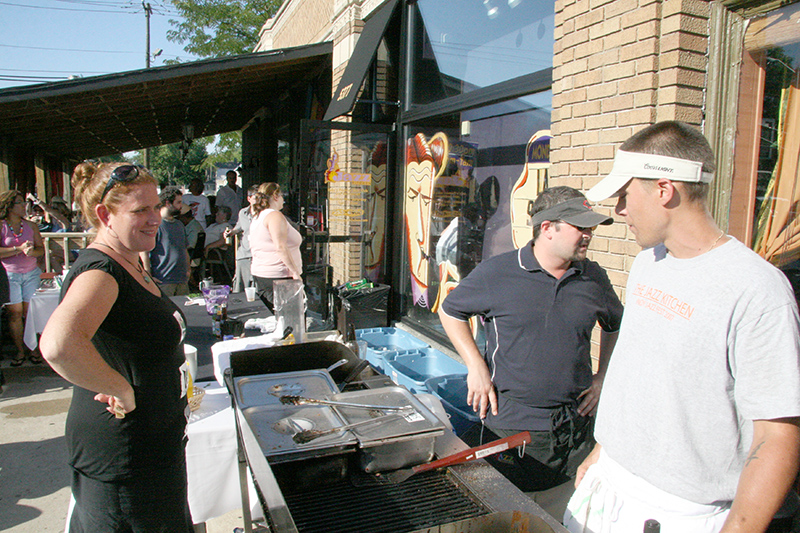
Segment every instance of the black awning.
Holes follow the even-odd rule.
[[[376,54],[378,47],[397,4],[399,0],[388,0],[365,24],[354,51],[350,58],[333,98],[326,112],[323,120],[328,121],[347,113],[352,109],[367,72]]]
[[[305,91],[308,84],[319,78],[330,79],[332,46],[330,41],[298,47],[226,57],[31,86],[3,89],[0,93],[0,139],[9,141],[17,148],[65,158],[83,159],[179,142],[183,139],[183,125],[192,124],[196,138],[242,129],[263,107],[278,106],[282,95]]]

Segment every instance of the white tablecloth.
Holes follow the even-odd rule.
[[[186,450],[188,481],[188,498],[193,522],[198,524],[242,507],[238,467],[237,444],[234,415],[227,389],[214,382],[196,383],[206,392],[199,409],[191,414],[187,430],[188,442]],[[250,504],[258,509],[252,509],[253,517],[261,517],[261,512],[252,482],[250,480]]]
[[[42,291],[37,290],[34,294],[30,301],[26,318],[23,340],[26,346],[33,351],[38,345],[38,340],[37,335],[42,333],[47,322],[58,305],[60,289],[46,289]]]

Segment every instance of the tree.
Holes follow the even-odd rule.
[[[149,169],[160,183],[165,184],[187,185],[195,177],[203,178],[202,165],[207,156],[206,145],[196,140],[190,144],[185,158],[180,143],[172,144],[151,148],[150,157],[151,163]],[[133,159],[141,160],[141,153]]]
[[[242,140],[241,131],[233,131],[214,137],[208,137],[200,140],[212,146],[209,154],[203,164],[203,168],[214,168],[217,163],[240,162],[242,159]]]
[[[273,15],[281,5],[281,0],[256,0],[252,1],[236,0],[172,0],[172,3],[182,16],[184,20],[170,20],[170,24],[177,29],[167,31],[167,40],[185,45],[183,49],[200,57],[217,57],[249,53],[258,42],[260,29],[269,17]]]

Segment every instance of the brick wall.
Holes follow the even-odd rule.
[[[330,31],[333,14],[333,0],[289,0],[284,3],[274,17],[266,21],[261,31],[260,41],[255,50],[262,51],[303,45],[330,40]]]
[[[616,148],[636,131],[660,120],[680,120],[700,127],[703,121],[710,4],[703,0],[556,0],[553,87],[553,104],[550,185],[567,185],[587,191],[611,170]],[[618,219],[612,226],[599,226],[592,242],[589,257],[605,267],[613,285],[624,302],[624,289],[633,259],[640,249],[624,222]],[[598,211],[613,215],[615,200],[609,199],[597,206]],[[599,331],[594,332],[592,353],[596,356]]]
[[[587,190],[611,169],[615,149],[633,133],[657,121],[675,119],[701,126],[703,118],[704,92],[707,62],[709,3],[701,0],[556,0],[555,5],[555,33],[551,159],[552,164],[550,183]],[[613,284],[622,297],[632,259],[640,249],[623,222],[619,221],[612,225],[598,228],[591,247],[591,257],[605,267]],[[614,200],[606,200],[597,209],[612,215]]]

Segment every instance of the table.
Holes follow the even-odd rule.
[[[42,333],[47,322],[59,303],[60,293],[60,289],[56,288],[48,288],[50,289],[37,290],[34,294],[29,303],[26,319],[23,339],[26,346],[32,350],[36,349],[38,345],[38,336]]]
[[[196,386],[204,389],[206,393],[199,408],[191,414],[187,428],[188,441],[186,451],[188,482],[188,499],[193,522],[198,524],[241,508],[242,504],[237,453],[237,441],[234,415],[227,389],[214,382],[196,383]],[[261,517],[261,509],[250,476],[247,477],[250,490],[250,502],[254,502],[252,512],[254,516]]]
[[[189,299],[185,296],[174,296],[170,299],[181,309],[186,318],[187,327],[185,343],[197,347],[198,367],[198,373],[197,380],[213,378],[212,354],[211,347],[220,340],[211,333],[212,321],[204,305],[185,305]],[[259,298],[252,302],[247,302],[244,293],[234,293],[229,295],[227,311],[230,318],[240,318],[244,321],[251,318],[265,318],[273,315]],[[261,334],[260,330],[245,329],[245,337],[257,336]]]

